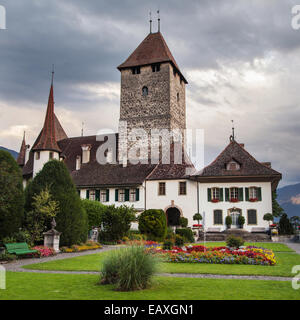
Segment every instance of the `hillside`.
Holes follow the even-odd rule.
[[[281,205],[288,215],[290,217],[297,215],[300,216],[300,183],[298,183],[298,184],[286,186],[277,190],[278,195],[278,199],[277,199],[280,205]]]
[[[0,146],[0,150],[9,151],[7,152],[11,153],[12,157],[13,156],[16,160],[18,156],[18,152],[14,151],[15,150],[8,149],[4,147]]]

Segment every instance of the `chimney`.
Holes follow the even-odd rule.
[[[82,151],[82,164],[84,164],[90,162],[90,155],[91,145],[87,144],[83,145],[81,145]]]

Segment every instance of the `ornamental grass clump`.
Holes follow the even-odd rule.
[[[131,246],[131,247],[119,249],[111,251],[104,261],[101,273],[101,279],[100,284],[112,284],[116,285],[116,290],[123,291],[132,291],[145,289],[150,286],[152,278],[156,270],[157,263],[157,259],[150,254],[146,252],[145,248],[141,246]]]

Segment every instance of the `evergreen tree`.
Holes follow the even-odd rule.
[[[4,151],[0,150],[0,239],[10,236],[14,233],[18,231],[21,226],[23,217],[24,209],[24,199],[23,182],[21,170],[16,162],[9,152]]]
[[[279,233],[283,235],[290,235],[294,233],[293,227],[288,218],[287,214],[284,213],[281,217],[279,223]]]
[[[277,190],[273,191],[272,196],[272,213],[273,217],[281,217],[284,212],[283,208],[281,207],[277,201],[277,191],[275,191]]]
[[[60,232],[62,232],[60,245],[69,246],[83,242],[87,239],[88,228],[86,212],[83,207],[75,186],[67,169],[63,162],[55,160],[51,160],[45,164],[43,168],[35,177],[26,190],[26,204],[25,209],[27,213],[31,212],[33,209],[34,196],[39,194],[48,187],[53,201],[57,202],[59,209],[56,216],[57,227],[55,228]]]

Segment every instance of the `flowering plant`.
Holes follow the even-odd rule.
[[[194,224],[193,227],[197,228],[201,228],[202,226],[202,224]]]
[[[249,201],[252,202],[257,202],[258,200],[258,198],[250,198]]]
[[[217,203],[221,200],[217,199],[212,199],[211,202],[216,203]]]
[[[230,202],[238,202],[238,199],[236,198],[232,198],[231,197]]]
[[[47,257],[55,255],[55,253],[54,249],[48,247],[42,246],[36,246],[32,248],[35,250],[37,250],[37,255],[40,257]]]
[[[270,227],[272,228],[276,228],[277,226],[276,222],[275,224],[271,224]]]

